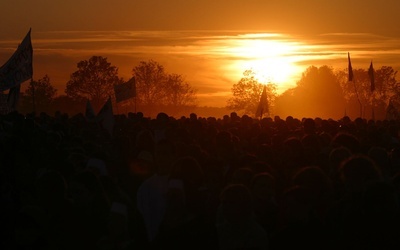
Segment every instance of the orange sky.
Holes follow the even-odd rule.
[[[311,65],[319,66],[324,64],[340,69],[347,68],[347,51],[351,52],[353,68],[367,68],[373,59],[375,69],[385,65],[400,70],[400,29],[395,18],[400,7],[400,0],[373,1],[337,0],[332,2],[315,0],[269,0],[238,0],[234,1],[158,0],[135,1],[119,0],[110,1],[100,0],[71,0],[67,1],[27,0],[2,0],[0,11],[1,20],[0,51],[0,64],[5,64],[31,26],[34,52],[34,79],[38,79],[48,74],[53,84],[59,89],[58,93],[62,94],[70,74],[76,70],[76,63],[96,55],[107,57],[110,62],[119,68],[119,74],[126,79],[130,77],[132,68],[137,65],[139,61],[152,59],[164,65],[167,72],[182,74],[191,85],[198,89],[199,105],[218,106],[225,106],[232,84],[236,83],[242,75],[243,71],[254,65],[265,67],[267,78],[279,71],[282,76],[286,71],[288,76],[272,79],[279,84],[280,92],[294,85],[304,69]]]

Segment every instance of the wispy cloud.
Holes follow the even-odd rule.
[[[91,55],[99,55],[108,57],[111,63],[120,68],[120,74],[128,78],[131,74],[131,69],[140,61],[151,59],[158,61],[165,66],[167,71],[184,75],[187,81],[199,90],[199,97],[214,101],[220,105],[224,105],[226,100],[220,96],[230,93],[231,86],[239,80],[250,61],[264,60],[266,64],[274,64],[275,57],[292,65],[289,81],[280,87],[293,86],[300,77],[302,72],[309,66],[329,65],[335,68],[347,68],[347,52],[351,52],[353,67],[363,66],[373,59],[377,68],[384,65],[393,66],[396,70],[400,70],[400,37],[388,37],[367,33],[331,33],[310,37],[264,32],[228,31],[57,31],[54,32],[37,32],[32,34],[32,41],[34,49],[35,62],[34,69],[41,75],[45,74],[55,75],[60,88],[67,81],[69,74],[73,72],[77,62],[88,59]],[[0,45],[0,59],[4,63],[17,47],[20,40],[1,40]]]

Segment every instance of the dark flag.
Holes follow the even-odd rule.
[[[118,104],[119,102],[127,100],[136,96],[136,84],[135,79],[133,76],[130,80],[124,83],[120,84],[114,86],[114,89],[116,101]]]
[[[371,62],[368,72],[370,78],[371,86],[371,91],[372,93],[375,89],[375,85],[374,70],[373,66],[372,61]]]
[[[109,97],[107,101],[103,106],[97,115],[96,118],[102,128],[106,129],[110,134],[112,137],[115,122],[114,117],[111,99],[111,97]]]
[[[353,81],[353,71],[351,63],[350,56],[350,55],[348,51],[348,81]]]
[[[33,51],[31,41],[31,29],[25,37],[14,53],[11,57],[0,69],[0,92],[15,87],[23,82],[32,78],[33,74],[32,60],[33,58]]]
[[[10,111],[12,111],[16,110],[17,105],[19,100],[20,90],[20,84],[18,84],[10,89],[8,94],[7,101],[8,107]]]
[[[87,99],[85,114],[86,119],[89,121],[94,121],[96,117],[94,110],[89,99],[88,101]]]
[[[270,112],[269,111],[268,102],[267,97],[266,86],[264,85],[262,94],[261,95],[259,105],[258,105],[256,113],[256,117],[258,117],[262,118],[263,114]]]

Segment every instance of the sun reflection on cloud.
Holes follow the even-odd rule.
[[[288,82],[293,76],[298,74],[296,64],[296,59],[290,56],[301,50],[301,45],[297,42],[285,41],[277,38],[282,38],[278,34],[270,37],[265,35],[259,36],[256,34],[249,34],[244,37],[252,37],[255,39],[245,39],[231,40],[231,47],[226,48],[226,53],[238,57],[239,59],[232,62],[230,66],[227,67],[233,70],[244,72],[243,71],[250,69],[255,73],[257,79],[262,83],[274,83],[278,85],[278,91],[287,88]],[[273,37],[276,39],[274,40],[269,40]]]
[[[214,98],[215,103],[205,103],[209,105],[222,106],[226,104],[225,100],[229,97],[231,87],[243,77],[243,71],[251,69],[256,71],[256,75],[262,83],[272,82],[278,84],[278,92],[282,92],[295,85],[306,68],[311,65],[318,66],[327,65],[339,69],[347,68],[347,52],[351,52],[353,67],[364,67],[372,58],[376,66],[393,66],[395,70],[400,70],[399,52],[400,37],[384,37],[371,34],[327,34],[311,37],[262,32],[230,31],[67,31],[56,32],[37,32],[32,35],[35,60],[35,77],[40,77],[47,73],[62,91],[69,76],[74,70],[77,62],[87,59],[91,56],[96,55],[107,56],[110,62],[120,68],[119,73],[126,78],[130,77],[132,68],[139,62],[151,59],[158,61],[165,66],[168,72],[185,75],[187,81],[198,89],[199,98],[206,97],[208,101]],[[1,40],[0,45],[0,58],[7,59],[13,52],[18,44],[19,40]],[[222,94],[226,94],[226,98],[221,98]]]

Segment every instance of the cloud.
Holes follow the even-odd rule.
[[[400,38],[396,37],[383,36],[369,33],[327,33],[308,37],[274,33],[262,32],[230,31],[212,31],[208,30],[198,31],[69,31],[35,32],[31,35],[34,49],[34,69],[40,77],[47,73],[62,89],[79,61],[88,59],[94,55],[106,56],[111,63],[119,68],[119,74],[125,78],[130,78],[132,69],[138,62],[152,59],[165,66],[167,72],[185,75],[187,81],[198,89],[199,98],[210,100],[215,100],[222,95],[230,93],[231,86],[240,80],[246,64],[242,62],[254,60],[271,59],[273,64],[274,57],[292,64],[296,72],[290,72],[289,82],[285,83],[287,87],[293,86],[307,67],[312,65],[316,66],[327,65],[336,68],[347,68],[347,52],[351,53],[353,67],[363,67],[373,60],[376,68],[383,66],[393,66],[396,70],[400,70],[399,54]],[[5,62],[12,54],[18,46],[19,40],[0,40],[0,58]],[[285,85],[278,86],[283,89]]]

